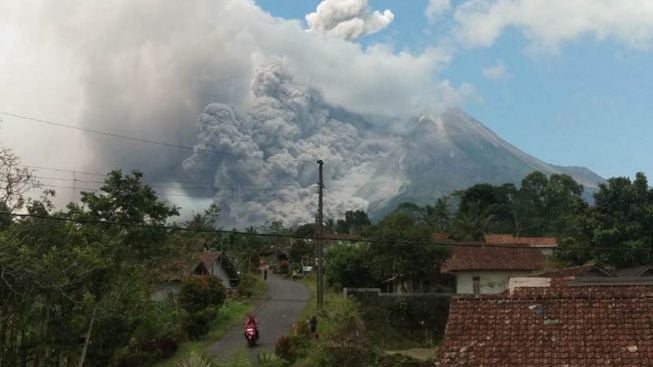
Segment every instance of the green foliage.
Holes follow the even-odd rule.
[[[332,285],[343,285],[349,287],[371,287],[380,283],[379,279],[376,279],[372,269],[370,261],[374,254],[367,246],[361,245],[359,246],[335,246],[330,248],[326,257],[325,275],[327,284]]]
[[[380,296],[376,293],[368,292],[357,292],[353,291],[349,293],[360,303],[360,312],[363,319],[370,330],[370,334],[375,343],[385,348],[401,348],[408,344],[429,346],[443,337],[449,312],[450,298],[445,296],[436,294],[424,294],[416,295],[406,294],[389,297]]]
[[[590,252],[593,246],[605,248],[613,247],[615,251],[596,251],[593,256],[601,263],[613,265],[617,267],[625,267],[652,263],[651,252],[653,248],[653,190],[649,189],[646,176],[642,173],[638,173],[634,181],[624,177],[612,178],[605,184],[600,185],[600,190],[595,196],[595,205],[592,212]]]
[[[297,264],[302,263],[305,259],[309,259],[313,257],[314,250],[313,248],[313,244],[309,243],[304,240],[294,240],[291,245],[288,253],[290,261]]]
[[[387,354],[381,356],[378,361],[377,367],[430,367],[434,365],[434,361],[423,361],[410,357],[396,354],[388,355]]]
[[[296,357],[296,349],[293,344],[292,339],[288,336],[281,336],[275,344],[275,355],[287,361],[294,361]]]
[[[178,364],[176,367],[218,367],[217,363],[215,363],[212,359],[202,355],[198,353],[192,353],[188,358]]]
[[[425,208],[425,214],[428,224],[432,226],[434,230],[440,232],[444,232],[449,231],[451,224],[452,216],[452,212],[449,201],[449,197],[445,196],[437,199],[433,206],[427,205]]]
[[[382,220],[373,230],[373,239],[380,241],[374,245],[374,256],[371,261],[377,279],[395,279],[395,284],[407,287],[408,292],[420,290],[427,286],[426,282],[439,277],[439,265],[449,257],[449,249],[433,244],[432,229],[426,222],[417,222],[414,217],[404,212],[400,211],[392,214]]]
[[[336,366],[347,367],[368,366],[373,364],[376,359],[376,351],[367,336],[367,332],[363,321],[357,313],[353,312],[351,313],[338,315],[338,323],[343,326],[330,335],[320,343],[315,366],[328,367]]]
[[[177,208],[168,206],[164,202],[159,200],[152,188],[142,182],[142,173],[135,171],[130,175],[123,175],[121,171],[117,170],[108,174],[100,192],[82,192],[82,202],[85,207],[79,208],[73,205],[69,206],[72,216],[76,219],[80,219],[98,221],[102,220],[121,223],[127,223],[131,224],[125,228],[101,226],[103,232],[113,232],[121,236],[123,246],[117,249],[118,260],[129,259],[143,262],[161,258],[165,253],[161,248],[161,244],[165,242],[167,231],[158,228],[148,227],[147,225],[161,226],[166,224],[168,218],[179,214]]]
[[[226,291],[222,283],[218,278],[211,276],[194,276],[184,279],[179,296],[179,302],[185,310],[192,313],[204,310],[210,307],[219,307],[224,303],[226,296]]]
[[[237,296],[243,299],[250,298],[254,296],[262,296],[264,291],[264,285],[259,278],[252,274],[246,273],[240,274],[240,281],[237,288]]]
[[[286,275],[290,274],[290,269],[288,261],[282,260],[280,261],[279,261],[277,265],[278,273],[281,274]]]
[[[345,218],[337,221],[335,227],[336,233],[349,234],[358,234],[362,232],[367,227],[371,226],[371,222],[366,212],[361,210],[354,211],[345,211]]]
[[[482,211],[478,202],[467,204],[466,211],[460,211],[453,222],[452,229],[452,233],[453,237],[459,240],[474,241],[483,241],[484,236],[488,231],[494,219],[494,215],[490,214],[488,209]]]
[[[260,353],[257,357],[258,367],[283,367],[288,365],[288,362],[279,357],[275,354],[267,353]]]

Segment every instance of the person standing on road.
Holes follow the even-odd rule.
[[[268,270],[266,269],[264,269],[263,273],[263,277],[266,282],[267,280],[268,274]]]

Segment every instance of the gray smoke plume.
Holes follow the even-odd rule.
[[[316,213],[317,168],[316,160],[323,159],[327,183],[337,194],[329,196],[325,208],[327,215],[336,216],[347,210],[366,209],[370,202],[354,193],[370,180],[377,163],[389,154],[390,150],[399,144],[399,140],[364,128],[361,117],[328,106],[317,91],[296,83],[281,63],[272,63],[260,67],[251,87],[254,98],[245,112],[238,111],[228,105],[215,103],[208,105],[199,119],[198,143],[194,155],[184,161],[183,166],[186,172],[198,182],[213,178],[216,191],[215,201],[222,207],[225,218],[237,225],[263,222],[267,220],[281,220],[290,224],[310,221]]]
[[[204,180],[197,183],[207,187],[217,178],[219,196],[237,196],[243,205],[231,206],[230,215],[245,224],[247,218],[262,218],[263,213],[275,213],[291,222],[301,217],[312,218],[310,198],[314,197],[315,161],[318,157],[326,161],[329,195],[345,197],[327,209],[365,207],[363,200],[352,200],[360,183],[369,178],[373,163],[362,163],[384,151],[375,137],[380,129],[400,129],[407,116],[441,111],[458,102],[463,92],[436,76],[449,59],[449,52],[432,47],[416,53],[394,51],[391,46],[380,44],[365,46],[336,37],[325,37],[318,32],[308,32],[300,21],[272,17],[250,0],[166,0],[62,1],[33,0],[17,2],[0,2],[0,53],[4,55],[0,77],[0,104],[5,110],[44,119],[64,122],[82,127],[188,146],[197,143],[195,124],[204,107],[214,102],[226,103],[232,108],[212,106],[201,116],[199,144],[253,157],[235,164],[226,157],[204,156],[199,151],[180,169],[189,151],[87,134],[15,120],[3,124],[0,138],[29,164],[82,171],[105,172],[111,168],[140,169],[148,176],[188,180],[184,172],[191,172]],[[196,201],[178,195],[199,193],[178,189],[157,191],[187,211],[207,205],[210,198]],[[289,182],[294,186],[269,194],[270,199],[262,200],[263,194],[227,191],[226,186],[264,186]],[[267,65],[273,60],[280,60],[288,72]],[[62,205],[71,199],[70,190],[61,190]],[[360,115],[383,116],[371,123]]]

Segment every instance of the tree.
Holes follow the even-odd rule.
[[[482,210],[477,202],[472,204],[468,204],[467,211],[458,213],[453,223],[453,236],[459,240],[482,241],[485,235],[488,231],[494,218],[493,214],[489,214],[489,208]]]
[[[345,211],[345,218],[337,221],[336,226],[336,232],[343,234],[358,234],[364,230],[364,229],[372,224],[366,212],[362,210],[350,211]]]
[[[189,251],[201,251],[207,248],[216,249],[221,237],[215,230],[219,229],[218,224],[220,209],[217,205],[212,204],[202,213],[194,213],[190,219],[184,223],[184,226],[189,229],[196,232],[185,232],[183,238],[178,239],[182,247],[184,247]]]
[[[410,215],[404,212],[395,212],[385,218],[375,226],[371,232],[373,240],[379,241],[374,244],[374,257],[371,259],[376,278],[385,280],[390,279],[396,279],[395,284],[404,285],[408,291],[414,291],[422,289],[432,281],[438,280],[440,264],[449,257],[448,249],[434,244],[432,236],[432,230],[428,224],[418,222]]]
[[[201,311],[210,307],[219,307],[224,303],[226,296],[226,291],[220,280],[213,276],[200,276],[196,277],[191,277],[184,279],[181,290],[179,294],[179,301],[183,308],[192,313]]]
[[[304,258],[312,259],[314,251],[313,245],[304,240],[294,240],[291,245],[288,253],[289,259],[293,263],[297,264],[302,263]]]
[[[437,231],[442,232],[447,232],[450,228],[452,216],[451,210],[449,202],[449,197],[444,196],[439,198],[438,198],[433,206],[426,206],[426,215],[428,219],[428,223]]]
[[[153,261],[165,255],[165,250],[160,247],[165,241],[168,231],[157,227],[165,226],[169,218],[179,215],[178,208],[170,207],[158,198],[150,186],[142,182],[143,173],[134,170],[131,175],[122,173],[119,169],[108,174],[104,184],[98,192],[82,192],[82,207],[69,206],[71,215],[76,218],[88,220],[113,222],[128,224],[120,229],[115,234],[121,238],[123,245],[119,250],[119,263],[124,259],[147,261]],[[109,230],[117,230],[119,227],[114,226]]]
[[[13,153],[13,151],[7,148],[0,148],[0,210],[11,212],[22,208],[25,204],[24,194],[33,189],[41,187],[40,182],[35,178],[32,170],[22,165],[18,156]]]
[[[344,287],[376,287],[380,284],[379,280],[374,277],[374,273],[372,272],[370,259],[373,257],[373,253],[365,246],[335,246],[330,248],[327,254],[325,272],[326,280],[329,285],[333,285],[337,284]]]
[[[508,233],[513,233],[514,229],[514,219],[513,204],[517,191],[514,185],[510,184],[505,184],[500,186],[496,186],[489,184],[478,184],[464,190],[459,191],[455,194],[460,198],[460,203],[457,218],[458,222],[462,221],[477,220],[479,215],[487,217],[491,217],[492,220],[488,222],[486,230],[491,232]]]
[[[214,230],[218,228],[217,225],[221,209],[215,204],[211,204],[203,213],[194,213],[191,218],[185,224],[186,228],[193,230]]]
[[[651,251],[653,247],[653,191],[649,190],[646,176],[642,173],[638,173],[634,181],[624,177],[611,178],[605,184],[601,184],[599,192],[595,194],[595,205],[592,211],[592,245],[608,248],[613,247],[614,251],[601,251],[598,260],[604,264],[619,267],[633,266],[643,264],[651,264]]]

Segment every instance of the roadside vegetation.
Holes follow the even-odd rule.
[[[167,223],[178,214],[178,209],[159,199],[154,191],[144,183],[142,173],[135,171],[129,174],[118,171],[108,173],[101,190],[81,193],[81,202],[68,204],[64,210],[57,210],[51,202],[56,192],[46,189],[39,199],[25,198],[27,191],[41,186],[30,170],[22,167],[12,151],[2,150],[0,156],[0,296],[0,361],[3,366],[91,365],[96,366],[149,366],[178,354],[182,355],[199,347],[203,342],[218,339],[250,309],[249,299],[261,294],[265,287],[247,276],[235,295],[229,298],[221,281],[211,276],[187,276],[182,280],[180,293],[165,300],[153,300],[152,287],[158,280],[161,262],[184,254],[200,252],[218,242],[217,233],[182,231]],[[198,229],[215,229],[219,210],[213,206],[182,225]]]
[[[265,258],[275,272],[296,278],[314,261],[313,224],[289,228],[277,221],[246,229],[248,236],[232,233],[220,235],[215,232],[220,209],[212,206],[178,226],[172,225],[179,209],[160,199],[139,173],[109,172],[100,190],[81,193],[81,200],[58,210],[52,203],[55,191],[45,189],[39,198],[26,198],[25,193],[42,187],[36,178],[10,150],[0,149],[0,344],[1,366],[93,365],[110,366],[171,366],[197,355],[206,344],[223,336],[229,328],[239,322],[266,290],[256,275]],[[378,288],[412,293],[446,289],[448,279],[439,272],[439,265],[449,257],[449,251],[434,239],[433,232],[446,232],[460,241],[480,241],[486,233],[506,233],[521,236],[554,236],[560,245],[555,257],[559,265],[580,265],[591,262],[611,269],[650,264],[653,250],[653,193],[644,174],[639,173],[633,178],[612,178],[601,184],[591,204],[583,200],[584,188],[567,175],[545,175],[536,171],[525,177],[520,186],[480,184],[438,199],[430,206],[404,202],[374,225],[363,211],[349,211],[341,220],[326,219],[326,233],[341,238],[326,253],[326,310],[318,315],[313,300],[288,336],[279,340],[275,356],[263,356],[259,364],[273,366],[358,366],[415,365],[412,358],[385,352],[437,346],[437,335],[421,337],[428,308],[412,310],[401,302],[376,311],[372,307],[341,298],[342,287]],[[206,249],[230,251],[243,278],[235,293],[229,296],[221,284],[210,277],[189,277],[183,281],[181,294],[162,301],[153,301],[152,286],[157,280],[159,265],[166,259]],[[311,339],[308,318],[318,316],[319,340]],[[303,278],[315,300],[314,278]],[[401,320],[404,330],[385,320]],[[265,238],[254,235],[266,232]]]

